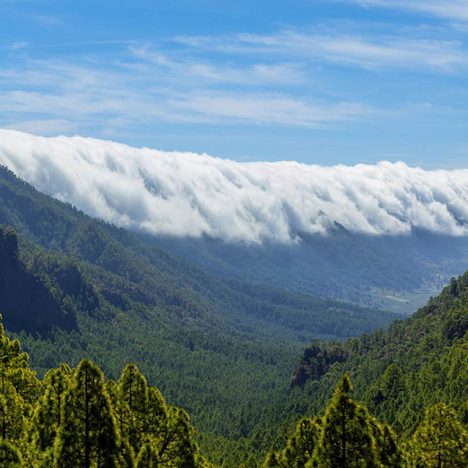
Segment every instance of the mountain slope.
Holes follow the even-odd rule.
[[[73,314],[59,298],[54,296],[48,287],[41,279],[25,269],[19,258],[17,240],[15,233],[9,229],[0,229],[0,302],[5,324],[11,331],[25,330],[31,332],[37,332],[41,334],[47,334],[53,326],[69,331],[77,328],[76,319]]]
[[[307,295],[300,295],[286,292],[280,293],[277,288],[259,287],[251,288],[241,281],[223,281],[170,256],[160,249],[143,241],[140,237],[91,218],[70,206],[59,202],[37,191],[4,168],[0,168],[0,223],[11,225],[18,232],[25,251],[32,250],[31,243],[51,251],[83,262],[82,268],[93,277],[93,285],[109,301],[134,301],[147,305],[163,306],[169,310],[189,310],[194,314],[213,312],[213,303],[220,307],[225,319],[238,322],[241,317],[236,315],[241,313],[243,319],[256,321],[262,323],[260,329],[275,321],[275,316],[281,323],[281,307],[291,307],[297,310],[288,317],[292,328],[304,331],[305,337],[309,334],[344,336],[360,333],[395,317],[390,314],[380,313],[376,314],[367,309],[317,299]],[[347,320],[343,321],[341,315],[344,311]],[[292,323],[296,314],[297,324]],[[284,324],[279,323],[280,328],[284,328]],[[335,313],[338,320],[332,319]],[[277,300],[282,294],[282,301]],[[336,326],[330,327],[332,321]]]
[[[462,273],[468,262],[468,236],[456,237],[414,230],[409,235],[386,235],[374,236],[352,233],[336,223],[327,235],[301,235],[301,242],[294,245],[267,244],[257,245],[231,244],[208,238],[192,239],[158,238],[154,242],[173,254],[190,261],[226,278],[244,278],[337,300],[346,300],[369,306],[409,313],[425,303],[429,296],[440,290],[450,277]]]
[[[183,406],[190,411],[206,447],[211,447],[218,457],[232,455],[232,445],[243,446],[236,456],[242,456],[249,444],[265,445],[263,426],[265,409],[283,397],[288,382],[284,378],[304,343],[313,336],[340,338],[358,334],[389,322],[398,316],[357,306],[235,280],[220,279],[172,257],[143,238],[88,217],[72,207],[43,195],[5,169],[0,167],[0,222],[14,227],[18,234],[20,268],[43,284],[63,312],[70,313],[77,326],[70,330],[51,320],[48,330],[26,328],[16,333],[30,355],[33,366],[41,372],[66,360],[74,365],[83,357],[91,357],[111,376],[116,377],[125,362],[137,362],[152,383],[160,387],[171,403]],[[7,323],[16,312],[0,302]]]
[[[325,167],[297,163],[293,161],[244,163],[190,153],[156,151],[149,148],[136,148],[114,142],[76,136],[47,138],[10,130],[0,130],[0,162],[44,193],[77,206],[87,214],[148,235],[147,241],[214,274],[227,278],[285,288],[330,299],[351,301],[369,307],[411,313],[444,285],[451,276],[462,273],[468,261],[468,170],[431,170],[383,161],[375,165],[337,166]]]
[[[468,362],[466,358],[468,349],[468,272],[457,279],[453,279],[440,295],[430,300],[427,305],[416,312],[411,318],[391,324],[387,330],[351,339],[344,344],[316,343],[305,351],[302,361],[292,375],[292,386],[303,386],[305,395],[313,396],[313,408],[309,409],[314,412],[324,405],[338,379],[345,372],[349,373],[354,383],[356,398],[363,400],[378,418],[391,424],[400,434],[407,435],[412,433],[426,409],[431,405],[442,402],[452,406],[468,421],[467,393],[468,387]]]

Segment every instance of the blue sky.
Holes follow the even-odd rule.
[[[316,164],[349,164],[401,160],[428,168],[468,167],[468,0],[353,0],[175,1],[70,1],[0,0],[0,127],[17,129],[43,135],[78,134],[167,150],[195,151],[243,161],[292,159]]]

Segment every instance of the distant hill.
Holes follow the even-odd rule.
[[[260,245],[232,244],[205,237],[199,239],[157,238],[152,241],[169,252],[226,278],[241,278],[333,299],[351,301],[363,305],[406,313],[411,313],[426,302],[430,295],[435,295],[452,276],[462,274],[468,263],[468,237],[445,236],[415,229],[409,235],[385,235],[373,236],[350,232],[336,223],[327,236],[300,234],[301,242],[295,245],[286,245],[267,243]]]

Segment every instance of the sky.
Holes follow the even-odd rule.
[[[468,168],[468,0],[289,0],[235,1],[211,0],[94,1],[0,0],[0,127],[47,136],[82,135],[168,151],[191,151],[239,161],[266,161],[295,160],[307,164],[330,165],[404,161],[409,165],[432,169]]]

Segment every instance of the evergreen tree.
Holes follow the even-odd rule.
[[[146,422],[148,415],[148,388],[146,380],[135,365],[129,364],[124,369],[118,383],[118,408],[117,412],[119,425],[122,439],[127,439],[136,453],[138,453],[144,440],[144,436],[147,426]]]
[[[425,417],[416,431],[413,437],[411,455],[411,461],[413,466],[418,467],[433,467],[437,468],[448,467],[464,467],[468,466],[468,434],[460,422],[455,411],[444,404],[436,404],[427,410]]]
[[[63,413],[56,442],[56,457],[55,462],[57,467],[68,466],[88,468],[93,467],[111,467],[117,464],[119,440],[117,429],[109,397],[104,387],[104,376],[98,367],[88,360],[83,360],[79,365],[72,381],[72,386],[64,396]]]
[[[25,423],[23,415],[24,407],[24,402],[11,383],[2,376],[0,376],[0,440],[8,440],[16,442],[21,438]]]
[[[321,433],[321,428],[320,421],[316,418],[304,418],[299,421],[296,427],[295,433],[290,438],[287,446],[281,455],[281,459],[285,466],[293,468],[303,468],[312,457],[319,441]]]
[[[258,466],[258,462],[254,454],[250,452],[250,454],[245,462],[243,462],[240,466],[240,468],[257,468]],[[203,461],[202,466],[210,466],[208,462],[204,460]]]
[[[1,322],[2,318],[0,313],[0,393],[8,381],[12,385],[18,395],[26,405],[32,404],[36,398],[40,383],[35,374],[29,367],[29,356],[25,353],[20,351],[20,344],[18,340],[10,340],[5,334],[4,328]]]
[[[67,364],[62,364],[59,368],[50,370],[45,374],[42,387],[43,393],[37,404],[33,419],[33,423],[35,428],[38,448],[43,451],[50,447],[52,447],[63,415],[63,395],[69,388],[71,384],[72,370]]]
[[[395,435],[391,428],[386,424],[380,424],[372,417],[370,421],[372,428],[375,441],[376,455],[380,466],[399,468],[404,466],[404,455],[397,443],[397,440]]]
[[[157,447],[158,457],[162,465],[168,465],[183,466],[187,468],[196,466],[196,458],[197,448],[193,438],[193,431],[188,414],[185,411],[178,408],[169,408],[167,420],[167,424],[161,427],[160,437],[157,438]]]
[[[332,399],[327,407],[323,421],[323,429],[318,448],[314,457],[314,461],[309,462],[309,466],[316,466],[334,468],[363,467],[376,467],[377,463],[374,438],[373,438],[369,415],[366,408],[352,401],[348,396],[352,389],[349,377],[345,374],[336,388]]]
[[[161,433],[162,429],[160,428],[166,428],[168,425],[169,410],[161,393],[156,387],[148,387],[148,404],[146,409],[145,426],[145,434],[157,437]]]
[[[262,468],[287,468],[284,464],[283,462],[280,454],[275,452],[269,452],[266,457],[262,465]]]

